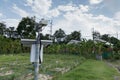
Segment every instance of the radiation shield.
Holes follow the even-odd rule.
[[[30,55],[31,53],[30,58],[30,62],[43,62],[43,45],[41,45],[41,49],[40,50],[40,46],[36,44],[32,44],[31,49]],[[36,47],[38,47],[39,56],[37,56],[38,57],[40,57],[36,59],[36,55],[35,52],[36,54]]]

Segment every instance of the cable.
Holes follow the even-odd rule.
[[[39,62],[41,65],[41,54],[40,56],[41,52],[41,41],[40,34],[39,32],[38,38],[40,46],[39,49],[39,54],[40,52],[39,57]]]

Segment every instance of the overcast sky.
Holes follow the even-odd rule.
[[[37,17],[37,21],[43,18],[50,20],[52,19],[53,21],[53,32],[58,29],[61,28],[68,34],[73,31],[75,30],[77,31],[81,31],[82,35],[82,37],[87,36],[91,36],[91,34],[92,28],[93,28],[98,31],[102,34],[112,34],[116,37],[117,36],[116,32],[120,33],[120,0],[0,0],[0,22],[2,21],[6,22],[7,26],[7,27],[12,26],[17,27],[18,23],[22,18],[22,17],[31,16],[29,17],[35,16]],[[43,33],[49,33],[49,28],[48,26],[44,29]],[[120,39],[120,36],[119,37]]]

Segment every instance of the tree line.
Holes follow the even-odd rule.
[[[54,43],[54,45],[52,45],[46,48],[45,53],[63,53],[80,54],[88,56],[92,56],[93,55],[92,52],[95,46],[96,46],[96,51],[99,51],[98,50],[98,43],[104,44],[106,43],[98,42],[96,45],[94,41],[94,40],[99,39],[101,39],[112,44],[114,52],[115,55],[120,56],[120,40],[114,37],[110,37],[108,34],[100,35],[100,33],[96,31],[95,30],[92,34],[93,36],[93,40],[89,40],[83,39],[81,37],[81,32],[79,31],[74,31],[69,34],[66,34],[65,31],[60,28],[61,29],[56,30],[54,34],[52,35],[48,34],[44,35],[41,33],[41,39],[48,40],[48,39],[52,39]],[[35,30],[34,28],[36,24],[35,17],[24,17],[19,23],[16,29],[13,27],[11,27],[7,28],[5,24],[5,23],[0,22],[0,50],[0,54],[5,53],[17,53],[26,52],[30,51],[30,49],[26,47],[21,46],[20,39],[23,38],[35,39],[36,33],[35,35]],[[74,45],[75,44],[69,45],[66,44],[70,41],[73,40],[80,41],[80,44]],[[103,48],[104,48],[103,44],[102,47]],[[109,47],[111,46],[109,45],[108,45]]]

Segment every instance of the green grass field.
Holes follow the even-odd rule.
[[[54,80],[113,80],[114,76],[120,76],[117,72],[116,70],[111,67],[110,67],[103,62],[94,60],[86,60],[85,58],[78,56],[74,55],[70,55],[54,54],[45,54],[44,56],[44,60],[40,68],[40,74],[44,75],[48,75],[52,77],[53,79]],[[25,54],[23,55],[0,55],[0,80],[33,80],[34,73],[34,69],[32,64],[30,63],[29,54]]]
[[[113,68],[109,66],[105,63],[101,61],[92,60],[88,60],[86,61],[82,64],[78,66],[74,69],[70,71],[65,74],[60,76],[61,77],[57,76],[59,77],[54,80],[114,80],[115,75],[116,76],[120,76],[120,74]]]
[[[28,54],[24,54],[26,55],[0,55],[0,80],[15,80],[13,79],[18,80],[33,80],[34,73],[34,69],[32,64],[30,62],[30,57],[29,59],[30,55]],[[44,60],[40,68],[40,74],[43,74],[52,76],[56,76],[64,73],[72,69],[78,65],[80,65],[85,59],[82,57],[71,55],[65,55],[55,54],[57,55],[53,54],[50,55],[46,54],[48,55],[44,55]]]

